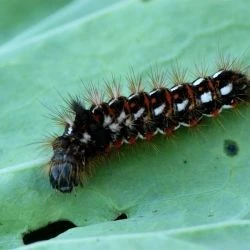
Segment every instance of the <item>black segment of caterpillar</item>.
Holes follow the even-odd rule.
[[[71,118],[65,118],[60,114],[60,119],[64,119],[65,129],[62,135],[55,138],[52,143],[53,155],[49,163],[49,176],[52,187],[64,193],[71,192],[74,187],[82,183],[81,179],[82,175],[87,173],[89,161],[98,155],[106,154],[111,148],[120,148],[123,143],[134,144],[138,138],[149,140],[158,133],[170,135],[181,126],[193,127],[197,125],[204,116],[215,117],[224,109],[234,108],[239,102],[249,101],[250,91],[250,81],[245,73],[229,68],[223,68],[211,76],[199,77],[191,83],[180,83],[170,88],[165,87],[164,81],[159,75],[151,79],[153,87],[152,91],[146,93],[141,86],[142,78],[130,77],[130,86],[131,94],[127,97],[120,95],[120,85],[114,82],[107,85],[110,101],[104,102],[100,93],[93,86],[88,92],[89,99],[92,101],[92,106],[86,109],[79,98],[72,98],[68,101]]]

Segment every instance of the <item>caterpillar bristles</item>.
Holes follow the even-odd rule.
[[[76,103],[79,103],[79,105],[83,106],[82,102],[78,96],[67,95],[69,96],[67,97],[62,97],[63,101],[64,101],[64,105],[60,105],[59,108],[53,108],[48,109],[50,110],[49,118],[51,119],[57,124],[64,127],[72,126],[73,123],[75,119],[75,107]]]
[[[198,64],[197,60],[194,64],[194,73],[192,70],[191,74],[194,79],[203,78],[205,78],[208,74],[209,68],[206,64],[205,60],[207,59],[203,58],[201,61],[200,59]]]
[[[87,87],[85,87],[85,91],[84,100],[91,105],[94,105],[99,106],[103,103],[104,99],[104,93],[99,91],[93,83],[89,83]]]
[[[148,75],[149,81],[149,86],[150,84],[153,90],[156,89],[166,88],[167,87],[166,72],[161,69],[160,69],[158,65],[157,64],[154,68],[152,67],[151,66],[150,71]]]
[[[173,85],[170,89],[166,87],[166,77],[165,70],[161,70],[157,67],[154,71],[152,67],[148,76],[152,90],[148,92],[144,89],[142,74],[135,74],[133,67],[126,78],[129,84],[130,93],[128,97],[121,95],[121,83],[112,75],[111,81],[105,81],[109,101],[104,101],[104,94],[92,82],[85,91],[85,97],[71,97],[64,99],[68,106],[61,111],[56,110],[56,115],[52,116],[53,120],[57,120],[64,125],[64,131],[61,136],[54,137],[51,143],[53,150],[53,155],[49,164],[49,174],[52,187],[62,192],[71,192],[75,186],[83,184],[82,177],[87,177],[93,170],[93,163],[107,156],[109,152],[119,148],[124,144],[134,144],[139,139],[150,140],[157,134],[171,135],[182,126],[191,128],[197,126],[204,117],[217,117],[223,110],[236,107],[238,103],[248,102],[250,98],[250,82],[248,74],[240,68],[236,68],[240,60],[221,57],[218,70],[211,75],[207,75],[207,69],[201,65],[198,77],[191,82],[187,81],[186,76],[187,71],[180,68],[178,64],[173,65],[171,74]],[[91,105],[88,109],[83,105],[82,100],[87,101]]]
[[[68,112],[64,109],[66,108],[57,108],[53,107],[53,108],[48,106],[47,104],[43,103],[41,104],[50,112],[44,116],[53,121],[56,125],[60,126],[65,127],[66,123],[65,122],[65,117],[69,116],[68,115]]]
[[[169,72],[169,77],[174,85],[179,85],[184,83],[188,81],[186,81],[187,73],[187,69],[181,67],[180,63],[177,61],[171,66],[171,70]]]
[[[121,86],[120,81],[118,81],[116,80],[114,75],[112,73],[112,80],[110,81],[104,80],[106,86],[107,92],[107,94],[110,100],[111,99],[117,100],[121,95]]]
[[[129,83],[129,89],[131,93],[131,95],[140,93],[141,92],[145,89],[144,88],[142,85],[142,76],[143,75],[139,74],[136,75],[133,68],[131,66],[130,71],[127,75],[127,77],[126,77]]]
[[[54,133],[50,133],[46,135],[43,137],[43,140],[39,141],[38,144],[43,145],[41,146],[48,148],[46,147],[51,147],[51,146],[58,136],[58,134]]]

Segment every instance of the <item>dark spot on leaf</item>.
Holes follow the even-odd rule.
[[[236,142],[232,140],[225,140],[224,143],[224,150],[226,154],[226,155],[231,156],[233,156],[237,155],[237,154],[239,150],[239,148]]]
[[[152,211],[153,213],[157,213],[159,211],[157,209]]]
[[[22,238],[25,245],[33,243],[39,241],[47,240],[53,238],[66,231],[69,229],[76,227],[76,225],[70,221],[66,220],[60,220],[62,221],[58,221],[51,223],[50,222],[47,226],[34,230],[35,231],[30,231],[26,233],[24,233]]]
[[[210,209],[208,215],[208,217],[213,217],[214,215],[214,211]]]
[[[129,217],[124,213],[121,213],[119,216],[114,219],[114,221],[126,219]]]
[[[184,160],[183,163],[186,164],[187,164],[187,160]]]

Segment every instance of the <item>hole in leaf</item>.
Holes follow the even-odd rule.
[[[119,216],[114,219],[114,221],[126,219],[129,217],[124,213],[121,213]]]
[[[23,242],[25,245],[33,243],[39,241],[47,240],[53,238],[66,231],[69,229],[76,227],[76,225],[70,221],[66,220],[61,220],[51,223],[50,223],[46,226],[40,228],[33,231],[28,232],[23,234]]]
[[[238,154],[239,148],[236,142],[232,140],[225,140],[224,143],[224,149],[225,153],[229,156],[236,156]]]

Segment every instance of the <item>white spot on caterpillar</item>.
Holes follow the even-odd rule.
[[[176,130],[180,128],[181,124],[180,123],[174,127],[174,130]]]
[[[161,129],[157,128],[154,132],[153,134],[154,136],[158,134],[160,131],[159,130]]]
[[[199,78],[193,82],[193,86],[197,86],[201,84],[204,80],[204,78]]]
[[[92,111],[93,115],[95,112],[99,107],[100,106],[95,106]]]
[[[79,140],[83,143],[88,143],[91,139],[90,133],[89,135],[87,132],[85,132],[82,134],[82,138]]]
[[[117,120],[119,124],[123,122],[126,117],[126,115],[124,111],[123,110],[119,116],[118,116]]]
[[[138,137],[143,140],[146,138],[141,134],[139,132]]]
[[[211,77],[215,78],[219,76],[224,70],[222,70],[217,72]]]
[[[142,108],[138,110],[134,115],[135,120],[136,120],[141,117],[144,112],[145,108]]]
[[[67,134],[70,135],[71,134],[73,130],[72,126],[71,125],[68,129]]]
[[[231,105],[226,104],[228,105],[223,105],[223,109],[232,109],[234,107]]]
[[[181,87],[183,85],[177,85],[173,87],[169,90],[174,91]]]
[[[125,125],[127,127],[132,128],[133,126],[133,121],[132,121],[130,116],[127,120],[126,118]]]
[[[180,126],[181,125],[185,127],[190,127],[190,124],[184,122],[180,122]]]
[[[157,92],[159,90],[157,89],[152,91],[149,93],[150,96]]]
[[[121,128],[119,124],[120,123],[113,123],[109,125],[110,130],[113,132],[119,132]]]
[[[73,129],[74,122],[68,117],[63,118],[65,119],[65,121],[69,126],[67,133],[69,135],[72,133]]]
[[[132,95],[128,97],[128,101],[129,100],[135,97],[136,96],[138,95],[136,94],[132,94]]]
[[[222,88],[220,90],[221,95],[227,95],[231,92],[233,88],[233,84],[231,83],[228,84]]]
[[[104,116],[104,121],[103,126],[105,127],[109,125],[112,121],[111,117],[109,116]]]
[[[211,114],[205,114],[204,112],[203,116],[208,117],[213,117],[213,115]]]
[[[111,100],[108,104],[109,106],[113,104],[116,100],[117,99],[115,99]]]
[[[240,90],[244,90],[247,86],[245,83],[244,85],[240,87]]]
[[[187,99],[185,100],[181,103],[177,103],[176,107],[177,105],[177,111],[180,111],[178,112],[185,110],[186,106],[187,106],[189,101]]]
[[[127,139],[123,139],[123,143],[130,144],[130,143]],[[137,135],[135,138],[135,140],[137,140],[139,136]]]
[[[158,107],[154,109],[154,115],[156,116],[162,113],[164,109],[166,106],[166,104],[164,103]]]
[[[203,113],[203,116],[208,117],[215,117],[215,115],[213,114],[207,114]],[[222,112],[222,108],[220,108],[217,113],[218,114],[220,114]]]
[[[166,133],[162,130],[159,128],[158,127],[154,134],[155,135],[159,133],[165,135]]]
[[[212,95],[210,91],[209,92],[205,92],[205,93],[201,95],[201,102],[203,103],[207,103],[211,101],[212,101]]]

